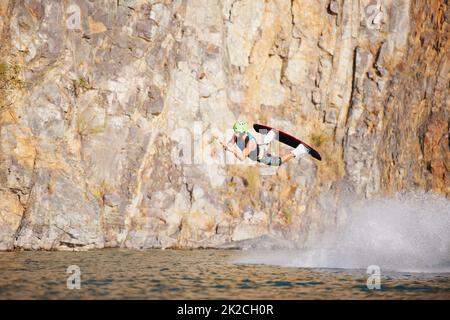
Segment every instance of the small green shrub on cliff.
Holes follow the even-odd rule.
[[[245,172],[244,176],[245,182],[244,182],[250,193],[254,195],[259,191],[260,183],[259,167],[249,167]]]
[[[5,62],[0,62],[0,89],[19,89],[23,87],[24,83],[20,77],[21,69],[19,65]]]
[[[86,78],[82,77],[80,77],[80,78],[76,80],[72,80],[73,88],[74,91],[77,96],[79,92],[81,90],[85,91],[92,90],[93,88],[93,87]]]
[[[6,76],[8,69],[8,67],[6,63],[2,62],[0,64],[0,79],[2,79],[3,80]]]
[[[102,180],[102,181],[99,185],[89,186],[88,189],[90,192],[99,202],[103,202],[103,198],[104,196],[111,188],[107,182],[105,181],[107,180]]]
[[[76,127],[77,133],[81,136],[86,136],[91,135],[100,134],[104,132],[106,128],[106,123],[105,123],[101,125],[97,125],[93,126],[93,125],[89,123],[91,122],[80,116],[79,115],[76,119]]]
[[[310,136],[310,140],[314,147],[319,147],[325,143],[327,139],[327,138],[324,134],[318,133],[312,133]]]
[[[89,129],[88,134],[94,135],[96,134],[100,134],[104,132],[106,128],[106,125],[96,125],[98,126],[94,126],[90,128]]]
[[[290,208],[286,207],[282,210],[284,217],[284,221],[285,219],[286,224],[290,224],[292,220],[292,210]]]

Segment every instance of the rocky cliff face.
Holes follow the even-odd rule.
[[[5,0],[0,3],[1,60],[0,69],[0,249],[56,249],[118,247],[140,248],[157,247],[217,247],[265,236],[304,244],[310,233],[339,222],[341,215],[334,208],[344,187],[365,197],[418,187],[450,196],[449,105],[448,91],[449,57],[449,9],[447,1],[393,0],[188,0],[162,1],[140,0],[97,1]],[[298,136],[317,147],[323,157],[322,163],[306,157],[276,170],[255,165],[234,163],[221,149],[216,137],[225,138],[236,118],[273,125]],[[287,151],[281,146],[277,153]]]

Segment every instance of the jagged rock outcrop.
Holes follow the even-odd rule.
[[[449,106],[448,91],[449,55],[449,10],[447,1],[391,0],[271,0],[190,0],[160,1],[138,0],[98,1],[71,0],[67,2],[32,0],[7,0],[0,3],[1,62],[0,67],[0,249],[81,249],[111,247],[218,247],[258,238],[289,239],[303,244],[310,233],[339,222],[340,212],[332,211],[344,186],[365,197],[418,187],[450,196]],[[321,150],[323,162],[306,158],[288,164],[278,170],[234,163],[224,154],[216,140],[218,133],[223,140],[237,117],[274,125],[303,138]]]

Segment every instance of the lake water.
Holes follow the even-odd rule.
[[[157,250],[137,251],[117,249],[107,249],[87,252],[0,252],[0,299],[418,299],[450,299],[450,273],[381,273],[381,290],[369,290],[366,285],[368,276],[365,270],[321,269],[245,264],[238,264],[233,262],[248,254],[244,251],[226,250]],[[80,289],[67,289],[67,279],[73,274],[65,273],[70,265],[78,266],[80,273]]]

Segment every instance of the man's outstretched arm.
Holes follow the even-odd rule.
[[[231,150],[231,148],[236,141],[236,137],[237,136],[233,135],[226,145],[223,141],[222,144],[224,149],[227,150]]]
[[[236,135],[233,134],[231,138],[227,144],[227,147],[230,148],[236,141]]]

